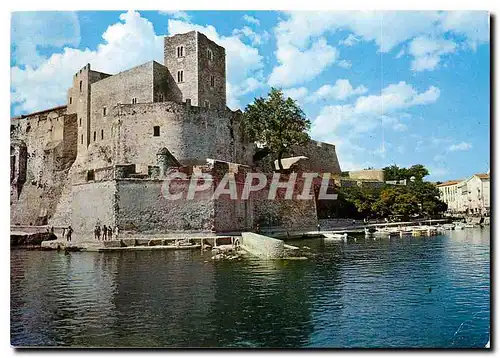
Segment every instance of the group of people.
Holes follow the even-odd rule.
[[[68,228],[63,228],[63,232],[62,234],[63,238],[66,238],[66,241],[71,241],[71,237],[73,232],[73,230],[71,226],[66,227]],[[53,232],[53,228],[51,228],[51,232]]]
[[[110,240],[112,240],[113,236],[113,230],[111,226],[102,225],[102,229],[99,223],[95,225],[94,232],[94,238],[97,240],[101,240],[101,235],[103,241]],[[115,235],[115,240],[118,236],[118,227],[115,227],[114,233]]]

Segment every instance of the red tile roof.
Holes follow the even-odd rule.
[[[487,173],[479,173],[477,174],[474,175],[478,177],[481,179],[489,179],[489,174]]]
[[[454,185],[459,183],[463,180],[449,180],[451,181],[447,181],[437,185],[438,187],[442,187],[452,185]]]

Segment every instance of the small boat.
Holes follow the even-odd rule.
[[[324,239],[329,240],[334,240],[338,241],[347,240],[347,233],[342,234],[334,233],[324,233]]]
[[[473,224],[469,224],[471,223],[463,225],[464,228],[473,228],[477,227]]]
[[[441,228],[445,230],[453,230],[455,226],[454,224],[443,224],[442,226],[441,224]]]
[[[376,230],[373,228],[366,228],[364,229],[365,235],[365,237],[373,237]]]

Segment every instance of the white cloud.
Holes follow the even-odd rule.
[[[246,15],[246,13],[243,17],[244,20],[249,23],[252,24],[259,26],[260,25],[260,21],[254,17],[249,15]]]
[[[448,148],[449,151],[466,151],[472,148],[472,144],[467,142],[461,142],[459,143],[450,145]]]
[[[474,49],[480,44],[489,42],[490,38],[490,30],[489,13],[486,11],[449,11],[441,13],[441,26],[444,31],[449,31],[464,35],[467,39],[468,44]]]
[[[233,35],[238,36],[245,36],[251,40],[252,47],[253,46],[260,45],[265,43],[269,40],[270,36],[268,32],[266,31],[262,32],[262,34],[257,33],[253,31],[250,27],[246,26],[242,27],[244,28],[238,29],[234,29],[233,31]]]
[[[414,56],[411,66],[412,71],[434,70],[438,65],[441,59],[441,56],[455,52],[457,48],[457,45],[454,41],[442,39],[434,39],[420,36],[412,40],[409,46],[409,54]]]
[[[349,34],[344,40],[340,40],[339,43],[341,45],[349,46],[349,47],[354,45],[361,41],[360,40],[360,39],[354,35],[353,34]]]
[[[340,60],[338,63],[338,65],[339,67],[347,69],[352,67],[352,63],[350,61],[344,60]]]
[[[232,84],[229,82],[227,82],[227,106],[233,109],[237,109],[242,107],[240,102],[239,97],[255,91],[263,86],[262,78],[262,74],[263,73],[259,72],[255,75],[258,77],[249,77],[245,79],[241,82],[236,84]]]
[[[398,59],[402,57],[405,53],[405,49],[403,48],[396,54],[395,59]]]
[[[338,79],[334,85],[324,85],[318,89],[315,93],[308,97],[308,101],[312,102],[316,102],[320,100],[326,100],[331,99],[340,100],[344,100],[352,96],[359,95],[363,94],[367,92],[367,88],[365,86],[361,85],[355,88],[351,84],[348,79]]]
[[[303,87],[298,87],[300,88],[292,88],[283,90],[283,93],[285,97],[289,97],[295,100],[300,102],[301,101],[307,96],[308,92],[307,88]]]
[[[384,124],[384,128],[389,126],[393,129],[398,131],[405,130],[406,126],[401,121],[405,116],[402,110],[415,106],[429,104],[435,102],[439,96],[439,89],[432,86],[427,90],[420,93],[410,85],[402,81],[396,84],[392,84],[383,89],[381,95],[372,95],[362,96],[358,98],[352,103],[341,105],[331,105],[323,107],[319,114],[313,122],[311,130],[312,136],[322,140],[328,140],[333,134],[338,135],[341,133],[348,135],[353,135],[369,132]]]
[[[73,12],[60,12],[41,11],[37,12],[12,12],[12,19],[11,30],[13,49],[13,57],[17,65],[24,65],[36,68],[47,59],[38,53],[38,49],[49,46],[60,47],[67,45],[77,46],[80,41],[80,29],[77,15]]]
[[[357,40],[375,43],[381,52],[387,53],[399,45],[420,36],[444,39],[445,35],[449,33],[465,36],[465,40],[473,48],[482,43],[487,43],[489,39],[488,12],[467,11],[463,12],[417,11],[353,11],[311,12],[297,11],[286,13],[287,18],[279,21],[275,29],[278,41],[276,55],[279,65],[274,69],[286,67],[294,68],[291,72],[301,69],[294,60],[294,56],[283,56],[283,52],[294,54],[289,48],[293,46],[298,52],[307,51],[310,44],[326,34],[341,30],[350,31],[352,36],[348,36],[341,44],[348,45],[353,44]],[[422,57],[414,64],[414,68],[430,69],[436,66],[443,51],[451,54],[451,50],[448,44],[435,53]],[[331,61],[317,68],[316,75],[334,61]],[[294,85],[312,78],[307,77],[295,79]]]
[[[450,171],[446,168],[435,167],[433,168],[429,168],[429,172],[430,176],[435,177],[442,177],[446,176],[449,172]]]
[[[137,12],[130,11],[120,15],[120,21],[108,27],[102,36],[102,41],[95,50],[86,49],[82,50],[68,47],[64,48],[61,53],[55,53],[35,67],[28,65],[24,68],[17,66],[11,68],[11,93],[15,114],[30,112],[47,108],[64,103],[67,90],[71,85],[73,75],[82,67],[88,63],[96,70],[113,74],[152,60],[163,63],[163,35],[157,36],[151,23]],[[228,105],[235,109],[240,106],[238,96],[258,87],[262,81],[262,58],[257,49],[243,43],[238,36],[231,36],[227,37],[219,35],[213,26],[204,27],[179,20],[168,19],[168,29],[170,34],[186,32],[196,30],[202,32],[210,38],[226,48],[228,92]]]
[[[36,68],[27,65],[24,69],[18,66],[11,68],[11,94],[16,114],[44,109],[65,103],[67,89],[71,86],[73,74],[89,62],[92,68],[107,73],[115,73],[151,60],[163,62],[163,37],[155,34],[152,24],[136,12],[131,11],[120,15],[120,21],[108,27],[102,36],[103,42],[97,46],[95,51],[87,49],[83,50],[66,47],[59,53],[53,54]]]
[[[312,45],[306,49],[302,50],[290,43],[286,43],[282,36],[278,34],[278,46],[276,54],[277,59],[280,64],[272,70],[269,80],[270,86],[292,86],[299,83],[310,81],[320,74],[325,68],[334,63],[338,56],[338,50],[328,44],[325,38],[320,38],[314,41]]]
[[[162,10],[164,11],[159,11],[161,15],[162,14],[163,14],[175,19],[181,19],[186,21],[190,21],[191,17],[185,11],[171,10]]]

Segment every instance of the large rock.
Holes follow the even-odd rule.
[[[277,258],[281,258],[285,256],[285,247],[283,241],[262,235],[249,232],[242,232],[241,247],[250,253],[256,256],[263,258],[272,259]]]
[[[35,233],[29,234],[31,233],[15,232],[11,232],[10,243],[11,247],[26,247],[41,246],[42,241],[50,241],[58,239],[54,234],[49,232]]]
[[[129,247],[136,246],[137,244],[137,240],[135,239],[122,239],[121,242],[121,246],[124,247]]]

